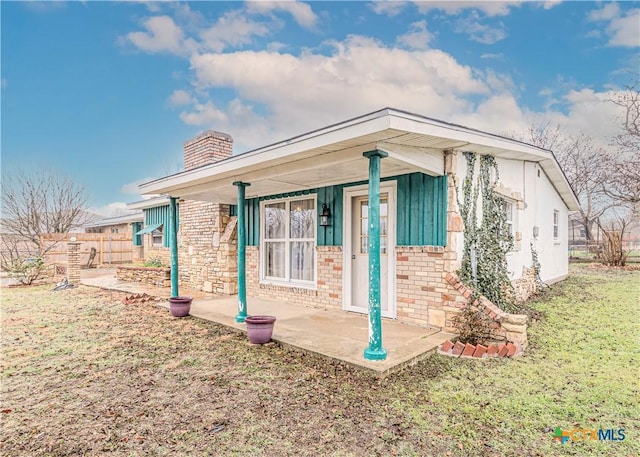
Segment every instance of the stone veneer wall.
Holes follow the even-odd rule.
[[[186,200],[180,202],[180,226],[178,234],[179,278],[179,284],[198,290],[224,294],[237,294],[237,262],[236,219],[229,216],[231,206],[222,204],[199,201]],[[233,140],[230,135],[210,130],[184,143],[184,160],[185,170],[189,170],[231,157]]]
[[[259,248],[255,246],[247,246],[246,253],[247,291],[249,295],[270,299],[283,299],[288,302],[306,306],[312,306],[325,309],[333,309],[338,310],[342,309],[342,268],[343,260],[342,247],[336,246],[316,246],[318,276],[317,289],[310,289],[286,285],[260,284],[259,279]]]
[[[223,294],[233,294],[237,292],[237,244],[235,235],[236,223],[232,223],[227,234],[226,229],[232,219],[229,215],[229,205],[224,205],[205,202],[185,201],[180,203],[180,229],[178,235],[178,256],[180,260],[179,280],[180,284],[194,289]]]
[[[123,266],[118,266],[116,272],[116,279],[131,282],[139,282],[144,284],[148,284],[156,286],[169,287],[171,286],[171,280],[170,275],[171,269],[167,268]]]

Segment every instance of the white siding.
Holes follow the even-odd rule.
[[[500,176],[500,183],[511,191],[520,193],[525,202],[524,209],[516,209],[516,231],[521,233],[522,237],[518,246],[507,257],[511,280],[521,277],[524,267],[530,267],[532,263],[530,246],[532,242],[539,255],[542,280],[552,282],[563,278],[568,272],[568,209],[543,171],[536,163],[517,160],[496,159]],[[458,155],[458,180],[460,186],[466,173],[466,161],[463,155]],[[559,239],[553,239],[553,218],[554,210],[559,211]],[[460,259],[462,255],[463,239],[459,239],[457,248]],[[534,238],[534,226],[538,226],[538,237]]]

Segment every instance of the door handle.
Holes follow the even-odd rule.
[[[352,254],[351,259],[354,260],[356,259],[356,255],[354,254]]]

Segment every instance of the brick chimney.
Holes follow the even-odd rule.
[[[227,134],[211,130],[208,130],[192,139],[184,143],[184,170],[190,170],[205,165],[214,163],[230,157],[232,153],[233,138]]]

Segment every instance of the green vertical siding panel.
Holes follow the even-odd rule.
[[[344,187],[342,186],[333,186],[333,208],[331,209],[332,221],[331,223],[333,228],[333,242],[332,246],[342,246],[342,224],[343,226],[342,218],[344,211],[342,207],[343,205],[342,198]]]
[[[446,206],[447,190],[446,177],[433,177],[417,173],[382,179],[382,181],[397,180],[396,225],[396,245],[438,245],[443,246],[446,242]],[[260,241],[260,201],[300,195],[317,194],[317,214],[321,211],[323,202],[328,205],[332,214],[330,227],[317,226],[317,246],[341,246],[343,242],[343,196],[344,188],[366,183],[365,181],[283,194],[262,197],[248,200],[247,205],[250,209],[246,220],[247,244],[257,246]]]
[[[422,242],[420,234],[423,229],[423,214],[422,213],[424,206],[420,204],[423,203],[420,197],[420,191],[422,187],[422,180],[420,175],[414,173],[409,176],[409,188],[408,193],[410,197],[409,210],[409,239],[411,245],[421,245]]]
[[[396,239],[397,245],[409,245],[409,204],[409,175],[402,175],[397,178],[397,191],[396,214]]]
[[[142,228],[142,222],[133,222],[132,225],[132,231],[133,235],[132,237],[133,245],[136,246],[141,246],[142,244],[142,235],[136,235],[135,233],[141,230]]]
[[[441,246],[445,246],[447,241],[447,227],[448,195],[448,176],[442,176],[437,179],[440,185],[440,198],[437,200],[440,206],[438,213],[439,217],[437,227],[437,245]]]
[[[170,209],[169,204],[152,208],[144,209],[145,219],[145,226],[155,224],[163,224],[163,247],[169,247],[169,239],[168,235],[169,219]],[[179,230],[179,204],[177,204],[176,225],[176,230]]]

